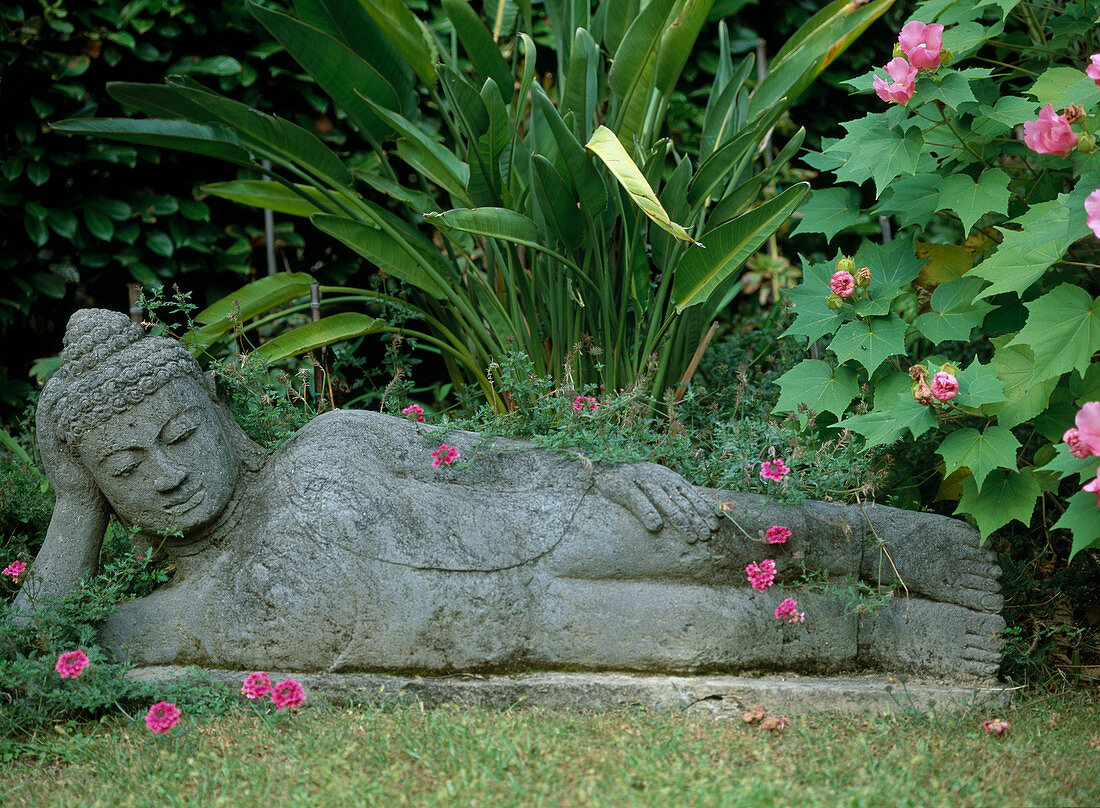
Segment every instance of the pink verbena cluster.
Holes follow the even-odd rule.
[[[450,465],[460,457],[460,451],[457,446],[453,446],[443,443],[438,448],[431,452],[432,462],[432,467],[438,467],[441,465]]]
[[[2,574],[15,580],[26,571],[26,565],[24,562],[16,560],[11,562],[2,572]]]
[[[401,411],[404,415],[409,416],[411,420],[414,420],[418,422],[423,422],[425,421],[423,408],[416,404],[411,404]]]
[[[774,560],[770,559],[766,559],[758,563],[754,562],[746,566],[746,571],[748,580],[752,587],[757,590],[764,591],[773,584],[776,574],[776,564]]]
[[[61,678],[76,678],[89,666],[89,659],[85,653],[81,649],[60,654],[54,669],[59,673]]]
[[[145,717],[145,722],[148,729],[154,733],[168,734],[179,722],[182,713],[173,703],[162,701],[151,706]]]
[[[982,729],[988,733],[1002,738],[1011,728],[1011,724],[1006,720],[1000,719],[984,720],[981,725]]]
[[[262,671],[250,672],[243,682],[241,692],[248,698],[254,700],[269,697],[274,704],[277,710],[281,711],[301,705],[305,699],[305,692],[303,686],[293,678],[287,678],[273,685],[267,673]]]
[[[944,25],[935,23],[927,24],[917,21],[911,21],[902,28],[898,38],[898,45],[904,56],[895,57],[884,68],[893,83],[889,84],[878,76],[873,77],[873,88],[880,99],[889,103],[906,104],[914,95],[916,75],[919,71],[934,70],[940,66],[943,59],[942,36]]]
[[[764,461],[761,465],[759,476],[764,479],[768,479],[777,482],[782,482],[785,476],[792,472],[790,468],[786,466],[783,458],[779,458],[774,461]]]
[[[262,698],[271,693],[272,685],[269,677],[267,673],[262,671],[250,672],[244,680],[241,690],[242,694],[248,698],[253,700]]]
[[[582,411],[587,408],[590,411],[594,411],[599,410],[600,406],[594,397],[588,396],[582,396],[578,395],[572,402],[572,409],[575,411]]]
[[[293,678],[289,678],[272,685],[271,698],[276,707],[280,711],[299,706],[305,701],[305,694],[303,686]]]
[[[805,612],[799,612],[797,609],[798,604],[793,598],[788,597],[779,604],[774,613],[776,618],[782,620],[786,620],[793,623],[805,622]]]
[[[780,525],[774,525],[765,532],[766,538],[770,544],[778,544],[785,543],[792,534],[792,532],[788,527]]]

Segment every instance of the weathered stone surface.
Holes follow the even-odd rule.
[[[102,637],[121,656],[143,665],[187,665],[244,670],[437,672],[566,669],[678,672],[753,669],[828,673],[861,667],[989,677],[996,671],[1001,640],[999,570],[973,529],[954,519],[875,506],[809,502],[797,508],[769,504],[764,497],[696,488],[666,468],[646,463],[616,466],[552,454],[515,441],[485,441],[474,433],[449,432],[445,439],[473,463],[466,468],[431,467],[434,428],[375,413],[341,410],[319,416],[268,458],[244,436],[184,348],[171,339],[146,337],[120,314],[91,309],[73,315],[60,368],[40,397],[38,425],[43,458],[57,495],[57,506],[41,553],[15,605],[26,611],[41,594],[61,594],[94,569],[106,517],[111,510],[175,558],[175,579],[150,596],[124,604],[102,627]],[[837,590],[825,592],[798,587],[796,552],[809,569],[824,572],[835,582],[891,583],[896,568],[908,589],[877,616]],[[744,565],[767,557],[777,559],[781,584],[762,593],[748,587]],[[773,617],[778,602],[796,596],[807,622],[792,625]],[[794,531],[788,543],[770,546],[757,537],[776,522]]]
[[[620,707],[640,707],[651,710],[677,710],[720,718],[735,718],[760,705],[770,714],[793,716],[815,712],[838,712],[848,714],[899,714],[914,710],[921,712],[963,710],[979,705],[1006,707],[1013,691],[1006,687],[977,682],[965,683],[925,680],[908,681],[884,674],[837,676],[670,676],[649,674],[548,672],[516,675],[411,677],[382,674],[293,674],[307,690],[307,704],[321,702],[374,704],[473,705],[494,709],[533,708],[592,711]],[[165,681],[196,672],[182,667],[134,668],[127,676],[140,681]],[[203,676],[237,691],[247,671],[203,670]],[[285,674],[271,673],[274,682]]]

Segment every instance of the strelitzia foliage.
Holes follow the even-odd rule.
[[[444,41],[399,0],[295,0],[292,15],[250,3],[254,16],[333,99],[374,152],[371,161],[349,167],[309,131],[213,93],[186,77],[170,78],[165,85],[113,84],[112,96],[150,117],[65,121],[57,129],[208,154],[243,167],[270,160],[269,180],[239,180],[207,186],[217,196],[310,219],[316,227],[351,247],[390,279],[387,289],[322,288],[341,312],[286,334],[260,349],[272,360],[363,333],[399,330],[442,356],[457,386],[479,390],[494,406],[506,407],[486,371],[494,357],[519,349],[529,354],[537,371],[578,386],[622,387],[645,375],[654,394],[680,382],[715,316],[737,292],[738,269],[802,202],[807,186],[791,186],[759,205],[761,194],[803,142],[800,130],[767,167],[754,165],[773,126],[787,107],[893,0],[833,2],[808,21],[772,60],[766,77],[749,90],[752,56],[734,65],[723,25],[720,52],[698,151],[686,154],[662,135],[666,109],[685,62],[712,10],[713,0],[607,0],[596,7],[582,0],[547,0],[542,4],[554,37],[555,77],[537,71],[531,2],[485,4],[485,20],[464,0],[441,2],[450,27]],[[273,276],[241,289],[199,315],[201,342],[209,343],[231,330],[235,318],[255,318],[305,293],[312,277],[298,273]],[[401,324],[390,324],[348,307],[382,303],[401,314]]]

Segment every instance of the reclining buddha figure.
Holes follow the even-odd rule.
[[[676,672],[756,669],[829,672],[866,668],[985,677],[996,672],[1001,644],[999,569],[971,527],[950,518],[871,505],[807,502],[798,507],[770,505],[764,496],[701,489],[659,465],[591,463],[516,442],[451,431],[445,439],[473,461],[464,467],[432,466],[433,427],[373,412],[336,410],[318,416],[270,455],[246,437],[187,349],[175,339],[149,335],[118,312],[78,310],[68,323],[60,368],[42,392],[36,416],[41,453],[57,501],[46,539],[14,606],[23,619],[43,597],[64,595],[96,571],[105,527],[112,513],[174,559],[174,578],[149,596],[123,603],[101,626],[101,639],[121,657],[140,664],[191,664],[220,668],[319,671],[503,671],[540,668]],[[876,582],[881,570],[906,584],[884,609],[868,612],[837,591],[800,587],[794,554],[833,581]],[[778,562],[777,584],[762,592],[749,587],[745,566],[767,557]],[[789,595],[808,616],[799,624],[775,618],[776,606]],[[784,544],[768,545],[756,537],[774,523],[789,526],[793,536]],[[887,563],[874,539],[885,540]],[[737,521],[719,515],[719,502]]]

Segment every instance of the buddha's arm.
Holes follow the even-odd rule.
[[[101,501],[87,502],[66,497],[58,499],[41,549],[13,604],[13,614],[30,613],[43,598],[60,597],[76,589],[82,579],[95,573],[108,518],[106,509]]]

